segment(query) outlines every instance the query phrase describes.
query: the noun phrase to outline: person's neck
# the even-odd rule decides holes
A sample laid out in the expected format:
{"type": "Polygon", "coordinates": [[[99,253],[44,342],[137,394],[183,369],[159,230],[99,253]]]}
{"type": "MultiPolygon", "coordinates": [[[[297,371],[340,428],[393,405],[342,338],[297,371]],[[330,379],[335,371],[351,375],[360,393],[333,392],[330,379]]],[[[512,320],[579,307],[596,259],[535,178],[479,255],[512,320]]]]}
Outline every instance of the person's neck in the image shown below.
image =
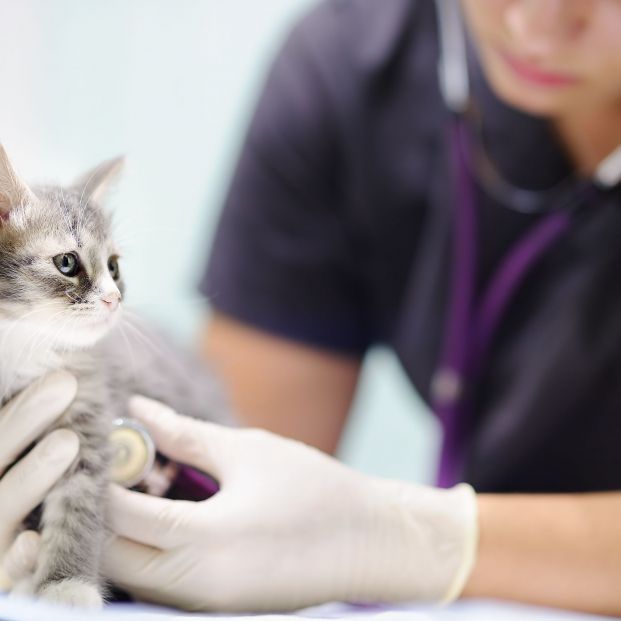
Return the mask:
{"type": "Polygon", "coordinates": [[[585,175],[591,175],[605,157],[621,144],[621,104],[603,109],[593,109],[586,111],[574,111],[554,120],[554,126],[575,167],[576,171],[585,175]]]}

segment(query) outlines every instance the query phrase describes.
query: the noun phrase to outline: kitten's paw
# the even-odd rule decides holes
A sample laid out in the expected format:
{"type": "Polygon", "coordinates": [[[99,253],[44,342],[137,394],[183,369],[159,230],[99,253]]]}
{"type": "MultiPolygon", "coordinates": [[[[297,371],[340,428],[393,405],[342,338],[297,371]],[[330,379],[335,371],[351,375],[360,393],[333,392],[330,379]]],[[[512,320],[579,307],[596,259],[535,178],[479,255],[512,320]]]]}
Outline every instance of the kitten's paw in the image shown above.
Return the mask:
{"type": "Polygon", "coordinates": [[[91,584],[74,579],[67,579],[65,580],[47,583],[41,586],[38,591],[38,596],[47,601],[66,605],[72,607],[80,607],[94,609],[99,609],[103,607],[103,599],[101,594],[97,587],[91,584]]]}

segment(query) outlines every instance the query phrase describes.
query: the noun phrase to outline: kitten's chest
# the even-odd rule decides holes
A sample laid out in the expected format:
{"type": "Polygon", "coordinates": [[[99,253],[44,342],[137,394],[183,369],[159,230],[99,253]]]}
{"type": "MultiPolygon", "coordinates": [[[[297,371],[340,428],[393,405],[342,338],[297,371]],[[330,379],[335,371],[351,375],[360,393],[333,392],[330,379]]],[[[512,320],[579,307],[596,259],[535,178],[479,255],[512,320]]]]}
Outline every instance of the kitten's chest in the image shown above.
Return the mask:
{"type": "Polygon", "coordinates": [[[0,330],[0,343],[1,347],[0,360],[0,403],[4,403],[34,381],[49,372],[63,368],[62,361],[58,355],[46,349],[43,343],[30,345],[17,334],[3,334],[0,330]]]}
{"type": "Polygon", "coordinates": [[[44,342],[32,347],[25,346],[19,334],[3,335],[0,330],[0,341],[2,345],[0,357],[0,403],[4,403],[36,380],[50,372],[64,370],[75,376],[78,382],[78,389],[75,399],[59,422],[60,426],[73,426],[84,421],[87,426],[91,426],[94,419],[105,419],[110,420],[119,415],[119,401],[115,396],[105,359],[100,358],[95,350],[62,354],[46,348],[44,342]]]}

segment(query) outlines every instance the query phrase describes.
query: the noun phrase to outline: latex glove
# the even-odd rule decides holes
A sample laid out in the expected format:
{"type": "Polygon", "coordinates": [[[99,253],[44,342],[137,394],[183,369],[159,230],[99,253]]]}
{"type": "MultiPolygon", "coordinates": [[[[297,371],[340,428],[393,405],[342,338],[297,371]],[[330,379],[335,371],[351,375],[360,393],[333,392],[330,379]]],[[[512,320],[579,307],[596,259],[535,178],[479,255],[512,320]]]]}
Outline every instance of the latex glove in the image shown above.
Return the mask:
{"type": "Polygon", "coordinates": [[[132,415],[147,427],[160,451],[175,460],[212,474],[221,483],[221,492],[203,502],[173,501],[113,487],[110,496],[110,522],[119,537],[111,542],[105,557],[106,576],[139,598],[193,610],[240,610],[293,609],[327,601],[387,601],[410,600],[445,601],[458,597],[473,565],[477,540],[476,497],[471,487],[463,484],[449,491],[376,478],[360,474],[315,449],[260,430],[226,428],[180,416],[159,403],[136,397],[130,404],[132,415]]]}
{"type": "Polygon", "coordinates": [[[77,436],[70,430],[60,429],[49,434],[18,462],[11,466],[15,459],[49,427],[67,408],[75,396],[77,385],[75,379],[67,373],[59,372],[47,376],[37,381],[23,391],[0,410],[0,591],[10,591],[15,584],[30,574],[35,568],[39,541],[38,534],[30,531],[19,533],[23,521],[43,500],[49,491],[77,456],[79,445],[77,436]]]}

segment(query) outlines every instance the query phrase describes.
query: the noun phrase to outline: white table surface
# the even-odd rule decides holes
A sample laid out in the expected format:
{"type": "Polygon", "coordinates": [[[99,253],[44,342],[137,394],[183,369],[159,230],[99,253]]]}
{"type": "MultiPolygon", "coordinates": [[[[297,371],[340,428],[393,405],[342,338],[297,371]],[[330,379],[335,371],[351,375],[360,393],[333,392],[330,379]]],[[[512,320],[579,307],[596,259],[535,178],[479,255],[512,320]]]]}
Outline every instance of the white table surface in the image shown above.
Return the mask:
{"type": "Polygon", "coordinates": [[[8,600],[0,595],[0,621],[81,621],[85,619],[101,621],[178,621],[192,619],[242,619],[256,621],[284,621],[298,619],[325,619],[344,618],[365,621],[369,620],[378,621],[595,621],[610,618],[490,601],[462,601],[445,608],[435,608],[416,606],[354,608],[343,604],[331,604],[304,610],[294,614],[283,615],[281,614],[242,616],[193,614],[189,615],[167,609],[137,605],[112,605],[100,612],[75,611],[65,608],[51,606],[38,602],[8,600]]]}

